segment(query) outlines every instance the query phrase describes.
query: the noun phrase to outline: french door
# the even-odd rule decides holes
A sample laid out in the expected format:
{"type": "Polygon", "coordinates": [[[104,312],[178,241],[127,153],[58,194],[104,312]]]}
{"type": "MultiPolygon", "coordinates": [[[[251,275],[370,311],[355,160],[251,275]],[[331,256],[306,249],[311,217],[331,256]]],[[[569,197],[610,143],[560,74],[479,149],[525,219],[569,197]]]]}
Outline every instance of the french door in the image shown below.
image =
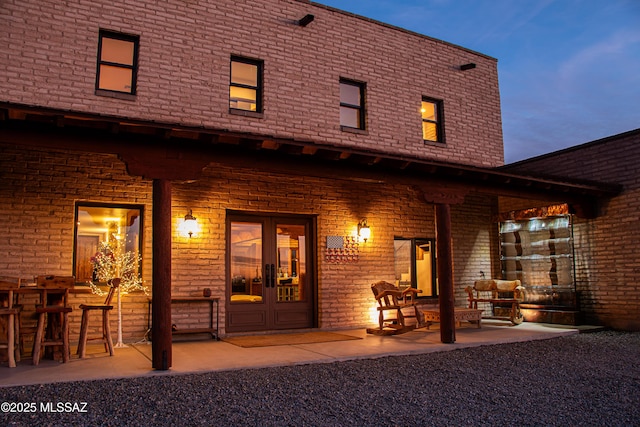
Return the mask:
{"type": "Polygon", "coordinates": [[[314,292],[315,262],[314,247],[315,224],[313,218],[296,216],[269,216],[240,213],[229,213],[226,221],[227,253],[226,331],[231,332],[258,331],[286,329],[309,328],[314,327],[314,292]]]}

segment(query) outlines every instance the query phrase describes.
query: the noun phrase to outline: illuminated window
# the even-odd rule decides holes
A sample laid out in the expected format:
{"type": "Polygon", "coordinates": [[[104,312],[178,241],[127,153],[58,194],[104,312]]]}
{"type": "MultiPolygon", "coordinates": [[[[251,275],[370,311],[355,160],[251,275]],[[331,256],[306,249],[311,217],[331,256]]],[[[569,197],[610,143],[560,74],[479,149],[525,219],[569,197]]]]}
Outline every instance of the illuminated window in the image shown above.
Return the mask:
{"type": "Polygon", "coordinates": [[[230,83],[229,96],[231,109],[242,110],[256,112],[262,112],[262,76],[263,62],[259,61],[236,57],[231,57],[230,83]]]}
{"type": "Polygon", "coordinates": [[[444,142],[442,120],[442,103],[441,101],[423,98],[421,105],[422,126],[423,140],[427,142],[444,142]]]}
{"type": "Polygon", "coordinates": [[[340,81],[340,125],[347,128],[365,129],[365,121],[364,98],[365,84],[342,79],[340,81]]]}
{"type": "Polygon", "coordinates": [[[136,88],[138,45],[139,37],[104,31],[100,31],[98,53],[98,65],[96,83],[96,89],[131,94],[135,94],[136,88]]]}
{"type": "Polygon", "coordinates": [[[394,243],[394,258],[396,285],[402,287],[412,287],[421,291],[417,297],[438,297],[438,289],[436,269],[435,239],[413,239],[395,238],[394,243]]]}
{"type": "Polygon", "coordinates": [[[142,248],[142,217],[143,207],[138,205],[121,205],[78,203],[76,209],[75,245],[74,258],[74,274],[77,282],[84,282],[96,280],[92,259],[101,248],[108,247],[111,252],[123,254],[129,252],[133,254],[133,258],[139,259],[142,248]]]}

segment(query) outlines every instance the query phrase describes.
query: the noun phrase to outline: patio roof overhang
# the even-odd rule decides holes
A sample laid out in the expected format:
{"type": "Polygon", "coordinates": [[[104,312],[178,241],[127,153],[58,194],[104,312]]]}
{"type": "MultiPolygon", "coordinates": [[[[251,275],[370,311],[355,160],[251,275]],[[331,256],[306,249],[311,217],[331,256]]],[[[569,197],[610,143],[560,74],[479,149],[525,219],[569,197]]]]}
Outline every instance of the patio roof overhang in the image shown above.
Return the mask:
{"type": "Polygon", "coordinates": [[[165,123],[0,102],[0,140],[15,144],[117,154],[126,164],[130,174],[152,179],[187,180],[198,179],[202,170],[210,164],[225,164],[237,167],[246,167],[303,176],[320,176],[355,180],[372,183],[401,183],[415,186],[427,194],[434,192],[458,198],[470,193],[478,193],[568,203],[579,216],[597,217],[597,201],[615,196],[621,188],[611,184],[519,175],[501,170],[393,154],[380,151],[287,138],[199,126],[165,123]]]}

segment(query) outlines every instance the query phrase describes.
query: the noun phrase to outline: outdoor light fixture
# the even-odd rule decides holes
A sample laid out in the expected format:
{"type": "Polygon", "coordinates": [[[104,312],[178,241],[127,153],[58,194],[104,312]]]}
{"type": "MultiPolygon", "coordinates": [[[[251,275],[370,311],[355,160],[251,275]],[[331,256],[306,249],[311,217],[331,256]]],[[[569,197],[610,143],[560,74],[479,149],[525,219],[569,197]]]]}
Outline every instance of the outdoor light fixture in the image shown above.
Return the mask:
{"type": "Polygon", "coordinates": [[[370,237],[370,230],[366,218],[361,220],[358,224],[357,228],[358,232],[358,237],[366,243],[366,242],[370,237]]]}
{"type": "Polygon", "coordinates": [[[308,14],[298,21],[298,25],[304,27],[305,27],[313,21],[315,17],[311,14],[308,14]]]}
{"type": "Polygon", "coordinates": [[[468,63],[460,66],[460,70],[464,71],[477,68],[475,63],[468,63]]]}
{"type": "Polygon", "coordinates": [[[191,238],[195,234],[199,233],[199,226],[196,219],[192,214],[191,208],[186,216],[185,214],[184,220],[179,227],[179,232],[183,237],[187,237],[191,238]]]}

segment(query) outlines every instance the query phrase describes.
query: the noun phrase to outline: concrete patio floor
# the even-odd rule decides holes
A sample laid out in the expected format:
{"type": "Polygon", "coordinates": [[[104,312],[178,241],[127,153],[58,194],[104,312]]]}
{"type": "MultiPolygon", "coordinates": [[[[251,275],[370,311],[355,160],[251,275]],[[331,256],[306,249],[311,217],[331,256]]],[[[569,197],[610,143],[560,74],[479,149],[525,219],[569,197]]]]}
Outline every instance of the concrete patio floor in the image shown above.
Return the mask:
{"type": "Polygon", "coordinates": [[[503,321],[483,320],[481,329],[464,322],[456,331],[456,342],[452,344],[440,343],[440,332],[436,324],[430,330],[421,329],[394,336],[378,336],[366,334],[365,330],[342,330],[333,332],[354,336],[361,339],[342,341],[250,348],[243,348],[223,341],[207,340],[174,342],[172,349],[172,367],[166,371],[153,370],[151,364],[151,343],[147,342],[132,344],[125,348],[116,348],[113,358],[104,352],[101,345],[88,346],[86,359],[78,359],[72,346],[72,360],[65,364],[49,360],[42,360],[38,366],[33,366],[30,358],[23,358],[16,368],[8,368],[5,364],[0,367],[0,387],[73,381],[180,374],[318,363],[326,363],[349,360],[418,354],[456,350],[470,347],[545,339],[574,334],[591,327],[581,327],[528,323],[515,326],[503,321]]]}

